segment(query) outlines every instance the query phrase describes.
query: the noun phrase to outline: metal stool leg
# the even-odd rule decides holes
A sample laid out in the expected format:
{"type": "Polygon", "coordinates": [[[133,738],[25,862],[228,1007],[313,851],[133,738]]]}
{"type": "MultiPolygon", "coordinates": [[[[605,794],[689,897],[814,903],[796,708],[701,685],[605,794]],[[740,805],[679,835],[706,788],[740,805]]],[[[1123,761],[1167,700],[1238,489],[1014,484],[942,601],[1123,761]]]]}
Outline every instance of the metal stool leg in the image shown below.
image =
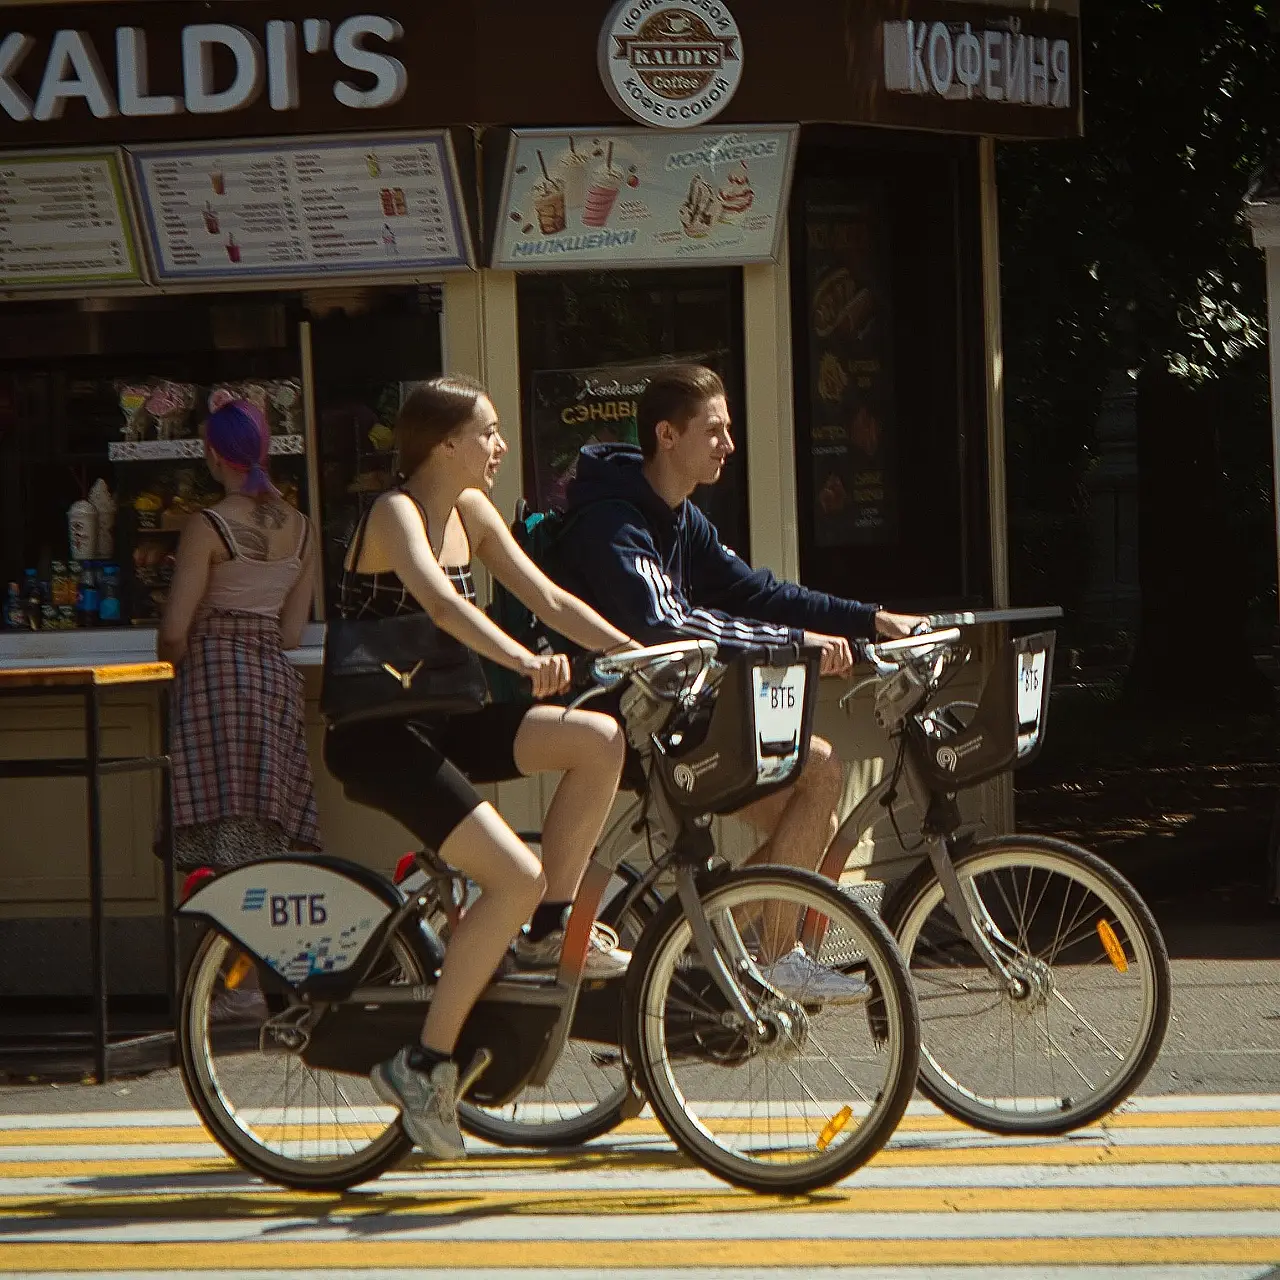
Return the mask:
{"type": "Polygon", "coordinates": [[[106,1084],[108,1076],[108,1035],[107,980],[105,946],[105,898],[101,819],[101,739],[98,688],[92,684],[85,693],[86,767],[90,887],[91,983],[96,1082],[106,1084]]]}

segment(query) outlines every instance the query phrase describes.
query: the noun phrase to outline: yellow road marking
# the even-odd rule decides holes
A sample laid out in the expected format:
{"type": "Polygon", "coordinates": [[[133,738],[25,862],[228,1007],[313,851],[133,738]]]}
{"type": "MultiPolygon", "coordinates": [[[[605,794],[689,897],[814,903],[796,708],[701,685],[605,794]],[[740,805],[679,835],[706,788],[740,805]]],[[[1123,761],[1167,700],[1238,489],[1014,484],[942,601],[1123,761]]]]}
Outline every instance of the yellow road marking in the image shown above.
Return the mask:
{"type": "MultiPolygon", "coordinates": [[[[213,1142],[206,1130],[196,1124],[179,1126],[42,1128],[0,1130],[0,1147],[78,1145],[107,1146],[213,1142]]],[[[1280,1110],[1254,1111],[1209,1111],[1177,1112],[1122,1112],[1106,1118],[1082,1133],[1096,1133],[1108,1130],[1158,1128],[1175,1129],[1280,1127],[1280,1110]]],[[[896,1133],[974,1132],[969,1127],[944,1115],[904,1116],[896,1133]]],[[[620,1136],[652,1136],[664,1133],[657,1119],[647,1116],[625,1121],[613,1132],[620,1136]]],[[[280,1136],[282,1128],[266,1125],[260,1132],[280,1136]]],[[[375,1137],[383,1127],[371,1122],[366,1130],[375,1137]]],[[[350,1135],[358,1126],[351,1123],[343,1128],[350,1135]]]]}
{"type": "Polygon", "coordinates": [[[435,1215],[485,1215],[499,1210],[504,1216],[616,1216],[742,1213],[777,1211],[880,1213],[1082,1212],[1280,1211],[1280,1186],[1058,1187],[1016,1188],[950,1187],[863,1188],[854,1184],[791,1197],[757,1195],[747,1191],[657,1190],[594,1190],[586,1201],[581,1191],[450,1191],[419,1193],[372,1189],[345,1195],[283,1192],[204,1192],[99,1196],[0,1196],[0,1220],[22,1220],[30,1231],[47,1221],[145,1221],[186,1222],[305,1218],[330,1222],[369,1217],[429,1218],[435,1215]]]}
{"type": "MultiPolygon", "coordinates": [[[[1179,1164],[1280,1164],[1280,1145],[1266,1144],[1117,1146],[1100,1143],[1063,1143],[1059,1145],[1033,1144],[951,1148],[897,1148],[881,1151],[869,1163],[871,1167],[980,1166],[1050,1165],[1055,1166],[1179,1164]]],[[[605,1168],[641,1170],[689,1167],[689,1162],[672,1150],[596,1147],[565,1154],[475,1154],[463,1162],[440,1162],[414,1156],[398,1167],[401,1172],[437,1173],[489,1171],[571,1172],[605,1168]]],[[[189,1159],[141,1159],[131,1160],[65,1160],[0,1162],[0,1186],[9,1178],[159,1177],[208,1173],[224,1174],[237,1168],[229,1158],[189,1159]]]]}
{"type": "MultiPolygon", "coordinates": [[[[979,1260],[987,1266],[1272,1264],[1280,1260],[1280,1239],[1252,1236],[1167,1238],[1115,1237],[1022,1239],[768,1239],[685,1241],[667,1239],[567,1241],[525,1240],[497,1242],[450,1240],[437,1246],[450,1268],[469,1269],[512,1267],[587,1270],[594,1274],[633,1266],[641,1255],[646,1269],[713,1267],[726,1271],[746,1267],[962,1266],[979,1260]]],[[[154,1242],[97,1244],[52,1242],[0,1245],[0,1272],[84,1272],[193,1270],[348,1271],[375,1268],[422,1268],[433,1247],[429,1241],[287,1241],[265,1243],[239,1241],[173,1244],[154,1242]]]]}

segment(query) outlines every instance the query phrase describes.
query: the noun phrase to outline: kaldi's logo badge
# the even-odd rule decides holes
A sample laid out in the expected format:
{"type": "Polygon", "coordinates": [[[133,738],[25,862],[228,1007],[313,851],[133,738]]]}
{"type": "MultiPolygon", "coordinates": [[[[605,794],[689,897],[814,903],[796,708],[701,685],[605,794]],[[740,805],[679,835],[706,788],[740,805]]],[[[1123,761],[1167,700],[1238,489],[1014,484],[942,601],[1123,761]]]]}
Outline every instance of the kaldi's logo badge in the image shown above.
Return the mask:
{"type": "Polygon", "coordinates": [[[674,129],[693,127],[715,118],[729,104],[742,76],[742,39],[732,14],[720,0],[619,0],[604,23],[599,46],[600,73],[608,93],[622,111],[644,125],[674,129]]]}
{"type": "Polygon", "coordinates": [[[188,25],[181,30],[182,95],[152,93],[146,34],[141,27],[119,27],[114,34],[114,78],[107,68],[112,65],[87,32],[68,28],[56,31],[46,52],[34,99],[16,80],[36,53],[36,40],[21,31],[9,31],[0,38],[0,114],[18,122],[59,120],[70,103],[82,101],[95,118],[168,117],[186,113],[208,115],[231,113],[254,105],[266,91],[272,110],[283,112],[300,108],[299,69],[301,57],[331,54],[343,68],[362,74],[360,85],[341,77],[332,84],[333,99],[351,109],[376,109],[392,105],[403,97],[408,84],[404,63],[384,50],[403,38],[402,25],[384,16],[361,14],[332,25],[328,20],[268,21],[260,33],[238,25],[211,23],[188,25]],[[215,56],[228,57],[234,69],[229,77],[215,74],[215,56]]]}
{"type": "Polygon", "coordinates": [[[1063,110],[1071,106],[1071,53],[1068,41],[1024,34],[1019,19],[1013,18],[1000,25],[974,31],[969,23],[898,21],[883,23],[884,84],[889,91],[959,100],[974,99],[1063,110]]]}

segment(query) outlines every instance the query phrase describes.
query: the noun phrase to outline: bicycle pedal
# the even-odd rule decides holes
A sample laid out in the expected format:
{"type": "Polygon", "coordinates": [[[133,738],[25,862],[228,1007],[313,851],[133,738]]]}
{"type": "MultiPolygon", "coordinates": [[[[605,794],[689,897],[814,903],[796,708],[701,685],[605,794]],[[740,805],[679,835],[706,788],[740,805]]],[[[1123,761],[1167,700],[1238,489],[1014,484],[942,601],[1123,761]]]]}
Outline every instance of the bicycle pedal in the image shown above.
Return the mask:
{"type": "Polygon", "coordinates": [[[473,1056],[467,1068],[460,1076],[457,1092],[457,1097],[462,1098],[467,1095],[491,1064],[493,1060],[493,1054],[487,1047],[480,1047],[473,1056]]]}

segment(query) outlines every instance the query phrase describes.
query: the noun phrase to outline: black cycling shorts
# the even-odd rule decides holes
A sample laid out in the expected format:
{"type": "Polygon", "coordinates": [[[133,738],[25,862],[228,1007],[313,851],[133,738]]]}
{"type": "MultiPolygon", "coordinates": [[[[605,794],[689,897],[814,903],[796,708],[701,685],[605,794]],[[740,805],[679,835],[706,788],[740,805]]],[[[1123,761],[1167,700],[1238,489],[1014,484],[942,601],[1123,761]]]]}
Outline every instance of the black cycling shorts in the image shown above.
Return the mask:
{"type": "Polygon", "coordinates": [[[383,720],[326,730],[323,758],[330,773],[341,783],[348,799],[388,813],[412,832],[429,849],[437,852],[453,831],[484,801],[475,786],[522,778],[514,760],[514,741],[530,704],[502,702],[435,724],[397,720],[383,720]]]}

